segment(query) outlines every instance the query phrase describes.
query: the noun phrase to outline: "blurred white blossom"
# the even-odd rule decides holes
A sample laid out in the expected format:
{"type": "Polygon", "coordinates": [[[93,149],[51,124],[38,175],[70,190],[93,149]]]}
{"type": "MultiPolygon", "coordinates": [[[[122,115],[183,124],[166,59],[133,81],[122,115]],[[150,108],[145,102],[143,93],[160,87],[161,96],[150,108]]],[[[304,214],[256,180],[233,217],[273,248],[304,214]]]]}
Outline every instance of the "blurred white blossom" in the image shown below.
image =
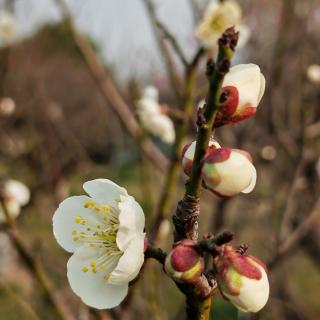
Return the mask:
{"type": "Polygon", "coordinates": [[[145,221],[143,210],[133,197],[128,195],[127,190],[106,179],[97,179],[84,183],[83,188],[90,196],[73,196],[64,200],[56,211],[53,218],[53,232],[58,243],[67,251],[73,253],[67,264],[68,273],[67,274],[70,285],[74,292],[88,305],[99,309],[112,308],[120,304],[127,294],[128,290],[128,283],[137,276],[144,261],[144,241],[145,235],[144,231],[145,221]]]}
{"type": "Polygon", "coordinates": [[[216,47],[218,40],[224,31],[230,27],[235,26],[236,30],[240,32],[239,36],[238,47],[244,46],[249,39],[251,33],[249,27],[243,24],[242,17],[242,11],[240,7],[236,1],[230,0],[220,2],[213,2],[209,4],[207,8],[203,19],[198,26],[196,30],[196,35],[199,40],[203,46],[207,49],[211,49],[216,47]]]}
{"type": "Polygon", "coordinates": [[[13,114],[16,108],[15,102],[12,98],[8,97],[4,97],[0,99],[0,115],[7,116],[9,116],[13,114]]]}
{"type": "MultiPolygon", "coordinates": [[[[4,182],[1,190],[3,201],[3,205],[5,205],[7,211],[12,218],[16,218],[21,212],[21,208],[27,204],[30,200],[30,191],[26,185],[21,182],[16,180],[11,179],[4,182]]],[[[6,218],[2,208],[0,205],[0,223],[4,222],[6,218]]]]}
{"type": "Polygon", "coordinates": [[[145,88],[142,98],[137,102],[137,112],[140,120],[143,126],[146,130],[159,138],[166,143],[171,144],[175,141],[175,131],[173,123],[171,119],[165,114],[161,110],[161,106],[158,101],[158,89],[151,86],[145,88]]]}
{"type": "Polygon", "coordinates": [[[0,12],[0,45],[1,47],[9,45],[16,39],[16,24],[15,20],[13,16],[10,12],[5,11],[1,11],[3,12],[0,12]]]}
{"type": "Polygon", "coordinates": [[[307,75],[309,80],[314,83],[320,83],[320,65],[313,64],[315,65],[310,65],[307,70],[307,75]]]}

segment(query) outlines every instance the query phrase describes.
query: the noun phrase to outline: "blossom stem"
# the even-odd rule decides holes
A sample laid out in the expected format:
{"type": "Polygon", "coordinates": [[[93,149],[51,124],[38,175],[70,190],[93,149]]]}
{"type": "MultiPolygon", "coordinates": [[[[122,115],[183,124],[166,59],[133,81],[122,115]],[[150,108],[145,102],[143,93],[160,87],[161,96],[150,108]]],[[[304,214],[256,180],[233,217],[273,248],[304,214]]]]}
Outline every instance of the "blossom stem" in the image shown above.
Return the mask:
{"type": "Polygon", "coordinates": [[[156,217],[153,227],[152,233],[155,239],[157,238],[159,227],[162,221],[169,216],[170,210],[170,205],[171,201],[176,185],[176,181],[179,173],[180,159],[180,155],[182,147],[183,140],[187,132],[188,126],[188,122],[192,116],[193,106],[193,96],[194,94],[197,66],[203,51],[199,55],[198,51],[196,55],[197,60],[193,60],[188,67],[186,71],[186,78],[184,100],[183,106],[184,118],[177,126],[175,143],[171,157],[170,164],[165,183],[160,199],[156,217]]]}
{"type": "Polygon", "coordinates": [[[229,231],[225,231],[217,236],[204,240],[199,241],[199,245],[202,250],[207,252],[211,252],[218,246],[220,246],[231,241],[233,239],[234,235],[234,233],[229,231]]]}
{"type": "Polygon", "coordinates": [[[209,320],[210,318],[210,314],[211,306],[212,302],[211,295],[210,296],[203,300],[195,299],[195,298],[191,296],[187,296],[186,307],[187,316],[187,320],[209,320]]]}
{"type": "Polygon", "coordinates": [[[186,191],[184,197],[180,202],[177,208],[176,215],[174,216],[175,232],[175,241],[187,238],[194,240],[198,239],[197,230],[197,220],[199,213],[199,197],[201,193],[202,177],[201,178],[202,160],[206,152],[209,142],[217,112],[220,106],[221,88],[225,74],[228,72],[237,41],[238,35],[234,28],[228,28],[219,40],[219,48],[216,62],[210,59],[207,64],[207,73],[209,84],[209,90],[206,105],[198,111],[198,121],[197,119],[198,130],[196,146],[190,177],[186,187],[186,191]]]}
{"type": "MultiPolygon", "coordinates": [[[[151,24],[154,33],[159,49],[164,61],[169,79],[176,96],[179,101],[181,98],[181,79],[178,73],[177,67],[172,56],[165,43],[160,32],[158,23],[159,23],[156,13],[155,5],[152,0],[142,0],[146,8],[151,24]]],[[[182,54],[182,51],[179,47],[179,53],[177,53],[180,59],[181,58],[180,54],[182,54]]],[[[177,48],[177,41],[176,45],[172,47],[176,50],[177,48]]],[[[183,61],[185,60],[183,57],[183,61]]]]}
{"type": "Polygon", "coordinates": [[[160,248],[153,247],[149,245],[145,252],[145,258],[152,258],[156,260],[162,264],[164,264],[167,253],[166,253],[160,248]]]}
{"type": "MultiPolygon", "coordinates": [[[[224,33],[218,42],[219,46],[218,55],[215,63],[210,58],[207,64],[207,73],[209,84],[209,89],[206,106],[198,110],[198,117],[197,121],[198,129],[196,147],[190,177],[186,187],[184,198],[178,204],[176,214],[173,218],[175,229],[174,236],[175,242],[187,238],[194,240],[198,240],[198,217],[200,213],[200,198],[202,182],[201,172],[202,168],[202,161],[209,143],[216,115],[220,105],[221,90],[225,74],[228,72],[237,42],[238,38],[238,34],[234,28],[229,28],[224,33]]],[[[210,312],[214,288],[207,278],[203,276],[201,286],[197,287],[193,285],[186,285],[180,290],[186,295],[187,303],[187,319],[200,320],[205,320],[210,318],[210,312]]]]}

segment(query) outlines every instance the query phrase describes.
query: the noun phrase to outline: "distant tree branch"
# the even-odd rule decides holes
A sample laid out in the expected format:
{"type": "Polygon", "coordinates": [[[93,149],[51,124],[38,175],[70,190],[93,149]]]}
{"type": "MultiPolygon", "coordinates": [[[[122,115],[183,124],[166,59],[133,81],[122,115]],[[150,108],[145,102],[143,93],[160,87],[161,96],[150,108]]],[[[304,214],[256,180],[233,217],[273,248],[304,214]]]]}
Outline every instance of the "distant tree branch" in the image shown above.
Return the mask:
{"type": "Polygon", "coordinates": [[[124,99],[122,97],[119,90],[97,55],[87,38],[80,33],[77,29],[68,8],[63,0],[55,0],[55,1],[60,9],[63,16],[69,24],[73,34],[74,40],[83,55],[86,63],[104,98],[111,106],[128,132],[137,142],[149,160],[162,170],[166,169],[168,165],[168,160],[152,141],[148,138],[142,138],[142,132],[138,123],[124,99]]]}

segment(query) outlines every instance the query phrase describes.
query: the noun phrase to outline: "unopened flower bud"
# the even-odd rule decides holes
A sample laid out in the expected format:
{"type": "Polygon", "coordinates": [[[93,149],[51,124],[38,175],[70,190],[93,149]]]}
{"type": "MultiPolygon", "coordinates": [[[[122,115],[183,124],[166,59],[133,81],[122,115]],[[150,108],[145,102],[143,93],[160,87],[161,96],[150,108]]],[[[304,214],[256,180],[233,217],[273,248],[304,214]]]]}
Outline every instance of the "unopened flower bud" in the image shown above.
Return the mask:
{"type": "Polygon", "coordinates": [[[220,196],[231,197],[241,192],[244,193],[250,193],[253,189],[256,183],[256,170],[252,163],[250,154],[242,150],[226,148],[219,148],[212,151],[204,157],[204,162],[202,170],[202,176],[205,186],[211,191],[220,196]]]}
{"type": "Polygon", "coordinates": [[[183,240],[175,244],[172,250],[167,256],[165,262],[165,270],[167,274],[177,282],[181,282],[192,283],[197,280],[204,270],[204,261],[202,256],[200,253],[196,242],[191,240],[183,240]]]}
{"type": "Polygon", "coordinates": [[[216,277],[220,291],[224,298],[228,300],[240,310],[246,312],[257,312],[263,308],[267,302],[269,295],[269,285],[266,266],[258,259],[252,256],[244,254],[241,250],[237,250],[231,246],[225,245],[222,250],[219,256],[215,258],[214,262],[217,273],[216,277]]]}
{"type": "Polygon", "coordinates": [[[265,79],[258,66],[254,64],[240,64],[231,68],[225,77],[222,85],[221,106],[216,117],[214,126],[217,127],[227,124],[234,123],[250,117],[255,114],[258,105],[265,91],[265,79]]]}
{"type": "MultiPolygon", "coordinates": [[[[182,166],[185,173],[185,174],[190,175],[192,167],[193,160],[195,152],[196,146],[196,141],[193,142],[186,145],[185,145],[182,151],[182,166]]],[[[207,150],[207,154],[216,149],[216,148],[220,148],[220,147],[219,143],[214,140],[211,140],[209,143],[208,149],[207,150]]]]}

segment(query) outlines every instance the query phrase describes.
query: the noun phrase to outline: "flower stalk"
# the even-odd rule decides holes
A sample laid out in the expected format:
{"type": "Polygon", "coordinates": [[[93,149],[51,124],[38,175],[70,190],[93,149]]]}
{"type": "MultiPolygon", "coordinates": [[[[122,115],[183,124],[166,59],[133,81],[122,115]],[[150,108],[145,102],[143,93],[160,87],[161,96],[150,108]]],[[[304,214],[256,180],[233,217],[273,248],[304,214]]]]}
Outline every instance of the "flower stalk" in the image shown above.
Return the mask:
{"type": "Polygon", "coordinates": [[[176,214],[173,219],[175,227],[175,241],[187,238],[197,240],[197,218],[199,214],[199,197],[201,193],[201,187],[202,181],[201,172],[203,164],[202,160],[206,153],[210,138],[212,134],[212,130],[217,112],[221,104],[221,89],[224,77],[229,70],[230,65],[230,61],[232,57],[237,43],[238,35],[234,28],[228,28],[219,40],[219,49],[217,59],[215,64],[210,58],[207,64],[207,73],[209,84],[209,90],[206,105],[198,110],[198,117],[197,121],[198,129],[196,148],[192,167],[189,180],[188,180],[184,197],[179,203],[177,209],[176,214]]]}
{"type": "MultiPolygon", "coordinates": [[[[221,104],[221,90],[225,74],[229,71],[230,61],[233,55],[238,39],[238,34],[234,28],[229,28],[224,33],[218,42],[219,48],[217,59],[215,63],[210,59],[207,64],[207,73],[209,84],[209,90],[206,105],[198,110],[198,117],[197,121],[198,129],[197,139],[195,153],[189,180],[186,186],[186,191],[184,197],[178,204],[176,214],[173,218],[175,228],[174,237],[175,242],[185,239],[198,240],[198,217],[200,213],[200,206],[199,202],[201,191],[202,179],[201,174],[204,157],[208,146],[217,112],[221,104]]],[[[204,320],[209,319],[212,297],[214,293],[215,283],[202,274],[198,279],[197,283],[191,285],[184,283],[183,285],[177,284],[181,291],[186,295],[187,305],[187,319],[200,320],[204,320]]]]}

